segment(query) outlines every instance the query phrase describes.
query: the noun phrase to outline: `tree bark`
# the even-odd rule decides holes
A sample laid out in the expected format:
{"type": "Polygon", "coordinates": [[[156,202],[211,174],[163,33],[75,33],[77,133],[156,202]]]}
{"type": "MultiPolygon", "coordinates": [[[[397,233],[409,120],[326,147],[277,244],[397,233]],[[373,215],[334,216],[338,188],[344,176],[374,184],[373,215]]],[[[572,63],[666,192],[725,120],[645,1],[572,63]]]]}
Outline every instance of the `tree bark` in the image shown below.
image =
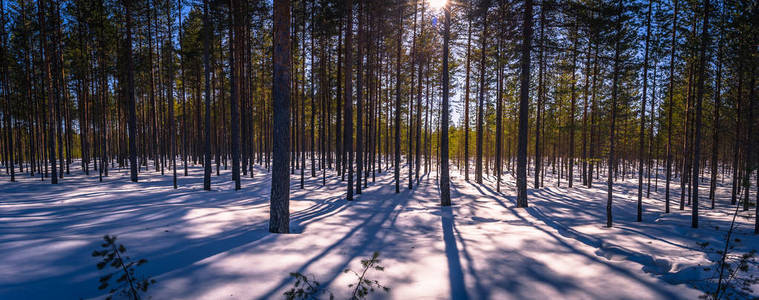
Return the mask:
{"type": "Polygon", "coordinates": [[[665,164],[666,164],[665,195],[665,213],[670,213],[670,186],[672,167],[672,134],[673,128],[672,124],[673,119],[674,93],[674,63],[677,41],[676,42],[677,29],[678,0],[673,0],[674,4],[671,47],[670,56],[670,68],[669,75],[670,79],[669,88],[669,96],[667,114],[667,142],[665,164]]]}
{"type": "Polygon", "coordinates": [[[527,147],[528,139],[527,135],[528,127],[529,85],[530,77],[530,52],[532,37],[532,0],[525,0],[523,17],[521,54],[520,61],[521,68],[520,81],[519,123],[518,134],[517,167],[517,207],[524,208],[528,206],[526,184],[527,186],[526,170],[527,172],[527,147]]]}
{"type": "Polygon", "coordinates": [[[132,182],[138,182],[136,154],[136,114],[134,88],[134,71],[132,65],[132,42],[131,31],[132,27],[131,6],[131,1],[124,1],[123,4],[125,8],[126,20],[126,39],[125,46],[127,50],[126,60],[127,78],[127,92],[129,116],[128,126],[129,140],[130,178],[132,182]]]}
{"type": "Polygon", "coordinates": [[[652,1],[648,1],[648,6],[646,26],[646,33],[643,70],[643,83],[642,100],[640,114],[639,143],[639,149],[638,158],[639,162],[638,179],[637,211],[637,222],[642,222],[642,198],[643,178],[644,156],[644,141],[645,137],[644,133],[645,127],[645,116],[648,85],[648,80],[649,48],[649,44],[651,32],[650,23],[651,23],[652,7],[652,1]]]}
{"type": "Polygon", "coordinates": [[[289,36],[290,32],[290,0],[274,0],[274,21],[273,25],[274,33],[272,104],[274,118],[272,132],[273,138],[273,157],[269,231],[273,233],[289,233],[289,196],[290,180],[288,170],[290,146],[289,136],[290,128],[289,120],[290,102],[290,67],[291,53],[289,36]]]}
{"type": "Polygon", "coordinates": [[[450,193],[449,164],[448,158],[449,148],[448,142],[449,104],[449,85],[448,62],[449,50],[450,28],[450,9],[448,3],[443,8],[445,16],[443,37],[444,39],[442,59],[443,60],[442,89],[442,105],[440,155],[440,184],[441,206],[451,206],[450,193]]]}

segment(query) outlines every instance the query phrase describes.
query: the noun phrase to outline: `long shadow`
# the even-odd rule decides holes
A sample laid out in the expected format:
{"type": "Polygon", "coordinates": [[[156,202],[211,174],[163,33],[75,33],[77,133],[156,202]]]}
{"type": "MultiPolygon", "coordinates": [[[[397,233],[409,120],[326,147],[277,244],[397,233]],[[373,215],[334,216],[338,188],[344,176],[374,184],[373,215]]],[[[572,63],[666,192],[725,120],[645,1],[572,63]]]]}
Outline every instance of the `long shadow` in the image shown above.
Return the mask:
{"type": "MultiPolygon", "coordinates": [[[[530,253],[530,249],[508,250],[497,250],[497,255],[490,255],[484,264],[485,270],[478,273],[474,268],[473,261],[469,256],[463,236],[459,233],[454,224],[454,231],[458,233],[464,255],[468,262],[468,271],[475,280],[478,295],[478,299],[490,299],[494,288],[498,288],[517,298],[527,298],[534,297],[535,289],[525,286],[535,282],[548,283],[554,288],[564,294],[572,292],[581,292],[587,294],[593,292],[584,290],[571,278],[557,274],[545,264],[529,256],[522,254],[522,250],[530,253]],[[480,273],[485,273],[484,279],[480,277],[480,273]],[[510,266],[510,268],[504,268],[500,266],[510,266]],[[484,286],[492,287],[487,290],[484,286]],[[512,274],[508,274],[510,269],[512,274]]],[[[452,182],[453,194],[463,197],[467,197],[478,209],[487,209],[474,202],[489,202],[480,200],[476,196],[461,194],[458,190],[459,186],[458,182],[452,182]]],[[[488,195],[488,186],[479,184],[463,183],[468,184],[478,189],[480,194],[496,201],[501,201],[496,195],[488,195]]],[[[522,226],[529,226],[533,224],[522,221],[515,225],[522,226]]],[[[598,298],[602,296],[590,294],[590,298],[598,298]]],[[[512,221],[508,223],[514,225],[512,221]]]]}
{"type": "MultiPolygon", "coordinates": [[[[491,296],[489,290],[484,287],[482,283],[482,280],[479,275],[475,268],[475,262],[468,251],[466,241],[463,237],[460,231],[456,228],[454,223],[454,231],[458,237],[461,244],[464,257],[467,261],[467,272],[473,276],[475,285],[479,299],[487,299],[491,296]]],[[[454,181],[451,181],[451,197],[455,199],[461,199],[463,194],[459,190],[458,183],[454,181]]],[[[476,206],[476,198],[470,201],[471,206],[476,206]]]]}
{"type": "MultiPolygon", "coordinates": [[[[381,243],[382,239],[376,238],[377,234],[385,229],[381,226],[394,214],[397,216],[401,210],[396,209],[399,205],[405,206],[409,199],[410,190],[402,190],[401,194],[395,194],[387,198],[381,198],[381,203],[365,203],[368,204],[362,207],[357,204],[363,201],[360,196],[350,206],[355,210],[343,218],[350,219],[360,219],[365,220],[356,226],[354,226],[342,237],[303,264],[294,272],[303,273],[312,265],[343,245],[348,241],[355,237],[359,238],[360,242],[355,242],[356,247],[350,247],[340,265],[333,267],[326,273],[331,275],[322,282],[322,286],[329,286],[342,272],[351,260],[367,250],[372,241],[377,241],[381,243]]],[[[292,282],[292,278],[288,277],[283,279],[275,286],[257,299],[269,299],[274,297],[277,292],[292,282]]],[[[378,184],[378,189],[390,190],[392,188],[387,184],[378,184]]],[[[379,192],[367,190],[366,192],[379,192]]]]}
{"type": "MultiPolygon", "coordinates": [[[[501,199],[502,194],[495,191],[487,185],[483,184],[470,184],[474,187],[484,196],[492,199],[497,203],[508,210],[523,222],[547,234],[553,238],[564,247],[593,261],[606,266],[620,274],[637,281],[669,299],[676,299],[680,297],[667,290],[643,280],[628,270],[602,260],[597,255],[590,255],[577,249],[555,234],[531,222],[520,215],[515,208],[516,196],[503,196],[513,205],[507,205],[501,199]]],[[[592,247],[600,249],[603,247],[603,241],[597,238],[583,234],[572,229],[564,226],[552,219],[547,217],[540,209],[532,205],[525,210],[532,216],[558,231],[563,236],[577,240],[592,247]]],[[[661,270],[651,269],[651,266],[665,268],[670,266],[658,266],[652,257],[627,251],[628,258],[644,265],[644,270],[655,272],[661,270]]],[[[616,247],[607,247],[606,251],[626,251],[622,248],[616,247]]],[[[528,189],[528,193],[534,194],[534,190],[528,189]]]]}
{"type": "MultiPolygon", "coordinates": [[[[41,294],[18,289],[23,286],[44,286],[50,295],[68,295],[79,297],[92,297],[101,294],[92,283],[97,275],[94,265],[77,263],[99,244],[95,238],[91,240],[87,236],[109,231],[118,235],[142,232],[151,236],[150,245],[138,249],[135,254],[149,259],[151,263],[144,265],[141,271],[154,277],[177,270],[189,270],[199,267],[192,264],[207,258],[246,245],[275,241],[279,235],[268,234],[266,227],[268,221],[264,220],[237,226],[217,234],[198,239],[189,237],[187,233],[151,233],[158,228],[184,224],[200,217],[209,217],[219,212],[213,212],[197,217],[186,217],[193,208],[226,208],[225,212],[239,210],[228,206],[244,206],[248,209],[265,204],[269,178],[261,176],[251,182],[257,183],[246,190],[255,197],[245,199],[240,192],[222,190],[203,193],[203,197],[188,197],[187,189],[172,190],[170,186],[147,197],[136,196],[135,191],[150,185],[161,186],[162,181],[133,183],[122,177],[117,180],[100,183],[108,188],[119,189],[130,188],[94,202],[70,203],[64,208],[39,207],[21,208],[11,212],[15,216],[41,216],[53,220],[54,224],[40,225],[46,228],[69,231],[73,225],[77,228],[72,239],[81,241],[84,237],[86,243],[62,250],[58,249],[53,252],[56,266],[53,274],[33,276],[28,280],[3,284],[0,294],[15,298],[41,294]],[[144,222],[152,228],[145,228],[140,226],[144,222]],[[120,201],[116,198],[126,198],[130,201],[120,201]]],[[[291,226],[298,232],[304,231],[307,225],[317,220],[329,217],[344,209],[347,202],[339,196],[325,199],[310,200],[316,203],[291,215],[291,226]]],[[[7,234],[21,241],[22,235],[34,237],[34,244],[39,241],[55,242],[62,237],[52,232],[37,231],[39,225],[23,226],[29,219],[18,219],[18,226],[11,226],[13,234],[7,234]]],[[[308,194],[295,197],[291,201],[302,201],[310,198],[308,194]]],[[[47,193],[55,193],[56,189],[46,187],[36,188],[47,193]]],[[[0,248],[4,252],[13,253],[15,246],[0,248]]],[[[28,242],[17,247],[28,247],[28,242]]],[[[126,244],[130,246],[128,234],[126,244]]],[[[50,194],[50,199],[55,199],[54,195],[50,194]]]]}
{"type": "Polygon", "coordinates": [[[459,251],[456,242],[453,226],[453,215],[451,206],[441,207],[441,220],[443,232],[443,238],[445,245],[445,251],[448,264],[448,275],[450,287],[450,299],[468,299],[468,295],[466,290],[466,286],[459,255],[459,251]]]}
{"type": "MultiPolygon", "coordinates": [[[[602,260],[598,256],[588,254],[576,248],[568,243],[562,238],[538,225],[533,224],[522,216],[516,211],[515,206],[508,206],[502,201],[493,196],[497,203],[507,209],[524,222],[532,224],[533,227],[550,236],[560,244],[575,253],[583,256],[597,263],[604,265],[617,273],[625,276],[636,281],[654,291],[663,297],[663,299],[679,299],[683,297],[668,290],[664,289],[657,285],[647,282],[628,270],[602,260]]],[[[563,227],[558,226],[539,212],[533,205],[525,209],[530,215],[543,222],[560,232],[568,232],[563,227]]],[[[568,237],[572,238],[592,247],[597,248],[601,242],[597,239],[581,234],[574,235],[570,233],[568,237]]],[[[516,196],[507,197],[514,205],[516,202],[516,196]]]]}

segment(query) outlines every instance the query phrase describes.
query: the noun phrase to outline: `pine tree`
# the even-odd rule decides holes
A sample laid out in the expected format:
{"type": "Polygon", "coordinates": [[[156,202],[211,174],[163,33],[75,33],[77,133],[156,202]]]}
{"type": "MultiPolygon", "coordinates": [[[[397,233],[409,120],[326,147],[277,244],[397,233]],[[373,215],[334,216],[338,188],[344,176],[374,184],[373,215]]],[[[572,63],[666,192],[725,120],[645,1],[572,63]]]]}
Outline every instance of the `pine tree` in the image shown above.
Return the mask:
{"type": "Polygon", "coordinates": [[[288,172],[290,145],[288,136],[290,129],[289,121],[290,107],[290,65],[291,53],[289,37],[290,33],[290,0],[274,0],[274,24],[273,80],[272,93],[273,125],[272,130],[273,138],[273,156],[269,230],[273,233],[289,233],[289,176],[288,172]]]}
{"type": "Polygon", "coordinates": [[[448,64],[450,31],[450,7],[447,3],[443,8],[445,16],[443,38],[443,53],[442,62],[443,66],[442,83],[442,113],[441,126],[440,157],[440,182],[441,206],[451,206],[450,191],[449,164],[448,153],[449,153],[448,140],[449,107],[449,68],[448,64]]]}
{"type": "Polygon", "coordinates": [[[525,0],[522,24],[522,39],[520,65],[519,119],[517,161],[517,173],[516,177],[517,181],[517,207],[525,208],[528,207],[526,186],[527,184],[526,172],[527,166],[527,144],[529,93],[530,69],[530,51],[532,39],[532,0],[525,0]]]}

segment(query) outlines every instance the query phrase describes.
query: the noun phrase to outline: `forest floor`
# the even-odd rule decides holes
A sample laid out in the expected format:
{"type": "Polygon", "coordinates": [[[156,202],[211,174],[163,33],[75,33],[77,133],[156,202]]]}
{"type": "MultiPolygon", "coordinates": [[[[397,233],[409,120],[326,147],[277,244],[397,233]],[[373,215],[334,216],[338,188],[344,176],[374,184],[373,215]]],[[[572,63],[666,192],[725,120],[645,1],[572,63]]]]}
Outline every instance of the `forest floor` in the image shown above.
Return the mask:
{"type": "MultiPolygon", "coordinates": [[[[291,234],[269,234],[268,227],[270,178],[263,168],[255,168],[255,177],[243,176],[241,191],[234,191],[229,170],[212,177],[213,191],[202,191],[202,167],[192,167],[186,178],[179,169],[178,189],[172,189],[170,173],[142,172],[138,183],[129,182],[128,169],[114,170],[100,183],[96,171],[85,177],[78,167],[57,186],[22,175],[12,184],[3,173],[0,191],[0,299],[58,299],[101,298],[106,294],[97,289],[100,272],[91,253],[100,246],[103,234],[117,235],[132,257],[149,260],[137,272],[158,280],[147,292],[154,299],[279,299],[295,283],[288,273],[300,272],[328,287],[339,300],[349,296],[354,278],[343,269],[360,270],[362,261],[378,250],[384,271],[370,271],[368,277],[390,288],[390,292],[375,292],[374,298],[427,299],[695,299],[706,291],[713,291],[715,284],[707,280],[715,276],[734,209],[729,204],[729,179],[717,189],[717,209],[708,209],[708,182],[701,185],[701,229],[690,228],[690,207],[679,211],[679,181],[673,182],[672,213],[664,214],[663,179],[644,201],[644,222],[636,222],[637,179],[620,180],[614,184],[614,228],[605,228],[606,188],[603,177],[590,188],[582,187],[577,173],[574,188],[567,188],[565,179],[559,188],[549,172],[543,189],[534,190],[529,179],[529,209],[516,208],[514,178],[506,172],[499,193],[493,178],[486,176],[484,184],[468,183],[454,168],[452,179],[452,207],[440,208],[435,173],[422,176],[418,186],[410,191],[404,168],[400,193],[396,195],[391,173],[381,172],[353,202],[345,201],[345,183],[334,176],[311,178],[307,171],[305,189],[300,189],[300,174],[291,177],[291,234]]],[[[759,248],[759,240],[753,234],[754,209],[737,215],[732,253],[742,254],[759,248]]]]}

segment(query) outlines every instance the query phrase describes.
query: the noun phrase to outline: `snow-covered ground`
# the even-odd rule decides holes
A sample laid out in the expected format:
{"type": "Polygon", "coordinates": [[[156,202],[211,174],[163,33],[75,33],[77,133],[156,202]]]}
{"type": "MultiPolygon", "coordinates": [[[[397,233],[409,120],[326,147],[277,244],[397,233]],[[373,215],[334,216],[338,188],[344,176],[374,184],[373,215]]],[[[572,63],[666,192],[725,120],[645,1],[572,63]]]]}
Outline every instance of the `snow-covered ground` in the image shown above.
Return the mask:
{"type": "MultiPolygon", "coordinates": [[[[382,173],[351,203],[344,199],[345,185],[328,170],[327,186],[322,186],[321,172],[317,178],[306,177],[305,189],[299,189],[300,174],[293,175],[291,183],[291,234],[281,235],[267,233],[270,176],[258,166],[254,178],[244,177],[241,191],[234,191],[229,170],[213,178],[213,191],[202,191],[202,167],[190,167],[190,176],[179,176],[179,189],[171,189],[171,177],[152,171],[140,173],[140,183],[130,183],[127,169],[115,170],[100,184],[95,173],[85,177],[77,168],[58,185],[18,175],[19,182],[9,184],[7,175],[0,178],[0,299],[71,299],[104,297],[98,287],[97,259],[91,256],[105,234],[117,235],[133,257],[149,259],[138,271],[157,280],[147,293],[155,299],[279,299],[294,282],[288,274],[295,271],[312,276],[335,293],[338,300],[348,295],[352,277],[343,269],[360,269],[360,260],[379,250],[384,272],[371,271],[369,277],[391,288],[390,293],[378,292],[376,298],[421,299],[694,299],[715,286],[702,281],[714,273],[732,215],[729,180],[718,189],[717,209],[708,209],[708,182],[702,184],[701,229],[690,229],[690,207],[679,211],[679,181],[673,181],[672,214],[663,214],[663,180],[644,202],[644,222],[636,222],[637,179],[616,182],[614,197],[614,228],[605,228],[606,187],[600,178],[590,190],[576,181],[575,188],[557,187],[549,173],[542,190],[529,189],[529,209],[515,208],[514,178],[506,174],[499,194],[491,177],[483,185],[467,182],[454,168],[452,182],[452,208],[440,208],[435,173],[423,176],[417,189],[407,190],[407,178],[402,178],[401,192],[396,195],[391,173],[382,173]]],[[[753,229],[753,210],[739,213],[734,252],[739,253],[759,248],[753,229]]]]}

